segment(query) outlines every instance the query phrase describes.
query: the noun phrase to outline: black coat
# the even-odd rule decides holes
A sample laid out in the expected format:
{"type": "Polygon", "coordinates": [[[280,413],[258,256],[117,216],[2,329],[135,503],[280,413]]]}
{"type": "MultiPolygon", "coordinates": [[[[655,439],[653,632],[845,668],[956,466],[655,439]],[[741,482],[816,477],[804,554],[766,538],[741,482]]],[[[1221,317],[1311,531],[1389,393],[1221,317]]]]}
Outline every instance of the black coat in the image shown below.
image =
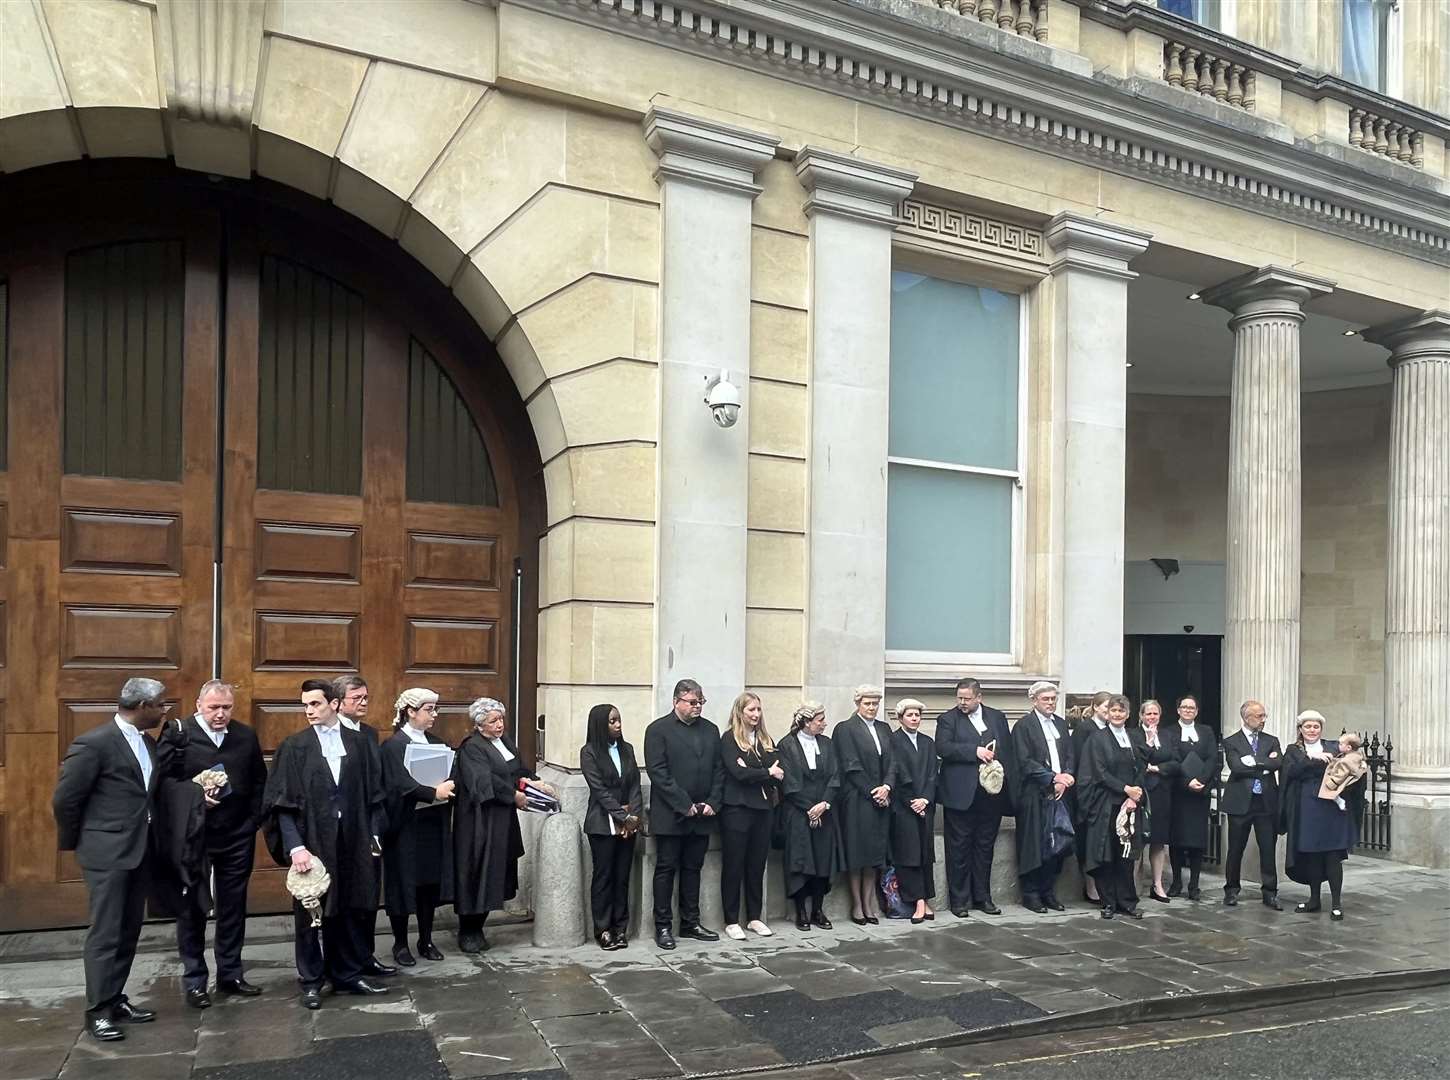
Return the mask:
{"type": "Polygon", "coordinates": [[[1250,812],[1253,796],[1252,787],[1255,779],[1261,780],[1263,806],[1266,812],[1277,817],[1279,810],[1278,773],[1283,764],[1281,745],[1276,737],[1265,732],[1259,733],[1259,750],[1253,766],[1245,765],[1242,759],[1252,754],[1252,748],[1248,738],[1242,730],[1225,737],[1222,744],[1229,774],[1220,796],[1220,811],[1230,815],[1245,815],[1250,812]]]}
{"type": "MultiPolygon", "coordinates": [[[[1079,771],[1087,765],[1086,745],[1089,739],[1104,728],[1100,728],[1093,717],[1089,715],[1078,719],[1072,727],[1073,757],[1079,771]]],[[[1073,803],[1073,819],[1075,824],[1083,824],[1086,820],[1085,794],[1082,789],[1083,777],[1074,773],[1078,783],[1070,793],[1073,803]]]]}
{"type": "Polygon", "coordinates": [[[216,806],[206,809],[205,828],[208,847],[229,845],[243,838],[253,836],[261,823],[261,808],[267,777],[267,769],[257,736],[250,726],[235,720],[229,723],[221,745],[217,746],[201,727],[194,715],[165,723],[158,742],[158,762],[166,778],[188,782],[199,773],[219,765],[226,770],[229,791],[216,806]]]}
{"type": "MultiPolygon", "coordinates": [[[[1363,813],[1366,781],[1362,779],[1343,791],[1346,809],[1341,812],[1333,801],[1318,799],[1318,793],[1328,761],[1311,759],[1299,744],[1290,745],[1284,756],[1284,785],[1281,798],[1280,831],[1286,836],[1285,851],[1286,876],[1300,884],[1315,885],[1322,871],[1322,861],[1330,858],[1345,860],[1356,841],[1363,813]],[[1324,850],[1328,833],[1333,833],[1334,850],[1324,850]]],[[[1326,751],[1332,750],[1334,742],[1326,744],[1326,751]]]]}
{"type": "Polygon", "coordinates": [[[784,847],[783,858],[787,896],[794,896],[813,878],[830,878],[844,868],[837,807],[841,794],[841,778],[837,751],[831,740],[823,735],[817,737],[818,754],[815,769],[808,769],[804,750],[793,732],[782,740],[778,748],[785,776],[782,782],[781,827],[784,847]],[[811,828],[807,814],[810,808],[823,801],[831,804],[816,828],[811,828]]]}
{"type": "Polygon", "coordinates": [[[515,795],[521,779],[537,779],[531,766],[524,761],[517,747],[505,737],[502,741],[513,757],[507,761],[490,740],[475,731],[466,737],[458,749],[455,764],[454,835],[455,909],[459,915],[485,914],[500,907],[518,891],[517,863],[524,851],[515,795]]]}
{"type": "Polygon", "coordinates": [[[1209,826],[1212,791],[1220,769],[1217,742],[1211,729],[1202,723],[1195,724],[1198,743],[1181,738],[1178,722],[1159,727],[1167,750],[1178,767],[1174,780],[1170,842],[1173,846],[1188,850],[1206,850],[1209,842],[1209,826]],[[1195,792],[1187,786],[1190,779],[1197,779],[1204,784],[1203,790],[1195,792]],[[1198,758],[1197,767],[1190,767],[1189,759],[1198,758]]]}
{"type": "Polygon", "coordinates": [[[723,804],[724,772],[720,754],[720,733],[714,724],[702,717],[685,724],[672,711],[650,723],[646,731],[644,745],[646,768],[651,781],[649,816],[650,832],[656,836],[705,834],[713,828],[717,819],[699,814],[686,817],[691,805],[705,803],[718,814],[723,804]]]}
{"type": "Polygon", "coordinates": [[[1167,845],[1171,840],[1173,794],[1179,769],[1174,750],[1170,749],[1166,727],[1160,726],[1157,747],[1146,746],[1146,731],[1139,730],[1144,737],[1148,758],[1148,764],[1157,767],[1157,772],[1145,771],[1144,787],[1148,795],[1149,809],[1148,821],[1150,829],[1149,842],[1155,845],[1167,845]]]}
{"type": "Polygon", "coordinates": [[[914,748],[906,731],[898,729],[892,733],[891,858],[894,866],[919,867],[934,864],[934,831],[938,777],[937,750],[933,740],[923,732],[918,732],[914,748]],[[910,802],[917,798],[927,799],[926,815],[920,816],[911,809],[910,802]]]}
{"type": "Polygon", "coordinates": [[[744,751],[737,744],[731,732],[727,730],[722,734],[720,743],[721,761],[724,772],[723,805],[741,807],[754,810],[769,810],[779,802],[779,783],[769,773],[770,766],[779,763],[779,750],[765,751],[756,746],[744,751]]]}
{"type": "MultiPolygon", "coordinates": [[[[1053,796],[1053,774],[1046,740],[1034,709],[1029,711],[1013,728],[1014,760],[1017,770],[1016,793],[1016,837],[1019,875],[1027,875],[1043,865],[1043,837],[1053,796]]],[[[1059,715],[1051,717],[1059,735],[1056,741],[1061,771],[1076,776],[1076,760],[1065,722],[1059,715]]],[[[1074,789],[1070,789],[1063,797],[1071,811],[1074,789]]]]}
{"type": "Polygon", "coordinates": [[[290,866],[290,849],[299,843],[323,862],[334,882],[324,898],[323,915],[332,916],[344,910],[375,910],[377,902],[377,863],[372,853],[372,838],[385,832],[384,792],[381,777],[374,772],[374,758],[360,735],[342,726],[341,737],[344,753],[338,779],[335,783],[312,726],[288,736],[277,749],[264,792],[262,810],[264,835],[270,855],[279,866],[290,866]]]}
{"type": "Polygon", "coordinates": [[[872,721],[882,750],[878,755],[865,720],[856,715],[835,725],[831,738],[838,753],[842,777],[841,824],[845,870],[885,867],[889,861],[891,806],[877,807],[869,793],[878,786],[891,784],[893,774],[891,729],[881,720],[872,721]]]}
{"type": "MultiPolygon", "coordinates": [[[[380,748],[389,825],[383,843],[384,902],[389,916],[402,916],[417,913],[416,893],[419,885],[439,887],[439,903],[452,903],[454,885],[452,823],[453,806],[450,802],[434,805],[435,792],[432,787],[418,783],[407,770],[405,763],[406,749],[411,740],[400,728],[380,748]]],[[[428,731],[425,742],[435,745],[448,745],[428,731]]]]}
{"type": "Polygon", "coordinates": [[[614,834],[628,816],[637,817],[643,825],[643,804],[640,772],[632,746],[621,739],[617,745],[621,767],[617,771],[608,750],[598,754],[590,744],[583,747],[580,754],[580,768],[590,790],[583,831],[588,835],[610,836],[614,834]]]}
{"type": "Polygon", "coordinates": [[[1116,819],[1126,797],[1125,786],[1144,786],[1149,749],[1139,731],[1130,731],[1128,749],[1120,747],[1111,730],[1104,729],[1089,736],[1084,745],[1084,761],[1079,765],[1078,782],[1080,789],[1079,800],[1086,832],[1084,868],[1089,872],[1112,864],[1118,859],[1135,856],[1146,838],[1147,815],[1140,806],[1130,852],[1125,856],[1122,841],[1116,834],[1116,819]]]}
{"type": "Polygon", "coordinates": [[[52,803],[60,851],[74,850],[81,867],[88,870],[131,870],[139,866],[152,846],[149,812],[161,776],[153,737],[141,732],[153,765],[149,785],[144,787],[142,771],[127,741],[112,719],[74,739],[63,760],[52,803]]]}
{"type": "Polygon", "coordinates": [[[983,803],[977,810],[991,809],[1003,814],[1011,814],[1016,771],[1013,755],[1014,746],[1005,714],[998,710],[982,705],[982,718],[987,730],[985,735],[979,735],[968,716],[957,706],[941,714],[937,721],[935,743],[940,761],[938,780],[939,800],[942,806],[950,810],[961,811],[970,810],[979,798],[983,803]],[[993,796],[979,789],[979,761],[977,749],[994,741],[996,758],[1006,770],[1003,791],[993,796]]]}

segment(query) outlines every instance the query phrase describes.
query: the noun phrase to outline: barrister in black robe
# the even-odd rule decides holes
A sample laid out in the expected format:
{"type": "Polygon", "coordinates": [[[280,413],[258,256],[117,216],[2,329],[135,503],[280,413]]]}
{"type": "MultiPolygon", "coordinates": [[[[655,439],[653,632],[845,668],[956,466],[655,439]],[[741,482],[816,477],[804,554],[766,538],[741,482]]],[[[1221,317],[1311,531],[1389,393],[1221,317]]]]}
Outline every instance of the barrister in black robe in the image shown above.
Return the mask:
{"type": "Polygon", "coordinates": [[[1148,799],[1148,830],[1149,862],[1152,875],[1150,898],[1161,903],[1169,903],[1163,878],[1167,862],[1167,847],[1170,841],[1172,800],[1178,768],[1176,754],[1170,747],[1170,737],[1166,728],[1161,727],[1162,707],[1156,700],[1148,699],[1140,704],[1139,722],[1148,755],[1144,786],[1148,799]]]}
{"type": "Polygon", "coordinates": [[[234,693],[229,684],[214,680],[200,687],[194,714],[165,724],[158,743],[158,763],[164,777],[163,791],[173,843],[172,865],[177,879],[176,922],[178,952],[183,965],[183,986],[189,1004],[204,1008],[210,1004],[207,992],[209,973],[205,956],[206,914],[215,909],[214,951],[218,990],[224,993],[254,996],[261,989],[245,981],[241,955],[244,946],[247,892],[254,864],[256,834],[268,772],[254,729],[233,717],[234,693]],[[200,774],[218,768],[226,773],[226,785],[213,796],[205,794],[192,780],[200,774]],[[199,806],[202,823],[199,841],[192,849],[186,827],[199,806]]]}
{"type": "Polygon", "coordinates": [[[968,678],[957,682],[956,706],[938,716],[934,739],[939,757],[938,795],[943,811],[947,891],[951,912],[959,918],[968,917],[971,906],[988,914],[1001,915],[991,896],[992,861],[1003,815],[1011,814],[1016,773],[1010,727],[1003,713],[982,703],[979,681],[968,678]],[[992,794],[979,782],[982,765],[995,761],[1005,770],[1003,787],[992,794]]]}
{"type": "Polygon", "coordinates": [[[1196,698],[1186,695],[1177,702],[1178,722],[1166,733],[1168,747],[1177,766],[1171,812],[1170,855],[1172,878],[1168,893],[1170,897],[1183,895],[1182,873],[1185,867],[1189,869],[1188,899],[1196,901],[1201,898],[1199,883],[1203,856],[1208,847],[1212,791],[1220,769],[1217,740],[1212,728],[1197,721],[1199,706],[1196,698]]]}
{"type": "Polygon", "coordinates": [[[433,786],[416,782],[406,766],[407,747],[414,743],[447,747],[431,730],[436,720],[438,694],[426,688],[410,688],[397,698],[394,734],[382,745],[381,756],[388,814],[388,830],[383,841],[383,867],[385,903],[394,939],[392,956],[400,966],[413,967],[417,959],[408,945],[409,916],[417,916],[417,956],[433,961],[444,959],[432,936],[435,909],[453,901],[452,797],[455,785],[451,778],[433,786]]]}
{"type": "Polygon", "coordinates": [[[1127,698],[1115,694],[1109,699],[1107,726],[1089,736],[1084,746],[1084,761],[1079,767],[1079,797],[1085,836],[1085,868],[1096,880],[1103,918],[1110,919],[1117,913],[1141,919],[1133,870],[1145,839],[1144,782],[1149,754],[1142,733],[1125,728],[1131,711],[1127,698]],[[1130,832],[1126,838],[1119,834],[1118,819],[1128,802],[1130,832]]]}
{"type": "Polygon", "coordinates": [[[851,920],[859,925],[879,924],[878,872],[889,863],[890,849],[892,757],[891,728],[877,719],[883,692],[877,687],[861,686],[853,694],[857,711],[852,717],[835,725],[831,736],[838,753],[842,775],[841,826],[845,867],[851,892],[851,920]]]}
{"type": "Polygon", "coordinates": [[[551,790],[539,782],[532,765],[505,734],[506,708],[495,699],[481,698],[470,704],[469,715],[476,729],[460,744],[455,762],[454,853],[454,905],[459,917],[459,944],[463,953],[477,953],[489,948],[483,931],[487,915],[518,892],[518,861],[525,852],[517,813],[528,804],[520,783],[531,779],[542,789],[551,790]]]}
{"type": "MultiPolygon", "coordinates": [[[[1083,708],[1072,724],[1073,756],[1081,768],[1086,762],[1086,746],[1089,739],[1096,733],[1107,728],[1107,711],[1110,694],[1104,690],[1094,695],[1089,706],[1083,708]]],[[[1075,853],[1083,883],[1084,898],[1093,903],[1099,903],[1095,879],[1086,867],[1086,810],[1079,790],[1074,803],[1075,853]]]]}
{"type": "MultiPolygon", "coordinates": [[[[372,758],[372,766],[376,775],[382,776],[381,747],[382,738],[377,728],[369,723],[370,692],[366,681],[358,675],[350,674],[333,679],[334,689],[338,696],[338,715],[343,726],[363,736],[367,750],[372,758]]],[[[383,963],[376,957],[376,917],[365,926],[367,942],[367,959],[364,965],[365,974],[377,976],[389,976],[397,974],[397,968],[383,963]]],[[[378,874],[378,884],[380,895],[383,885],[383,874],[378,874]]],[[[374,910],[379,906],[375,897],[374,910]]]]}
{"type": "Polygon", "coordinates": [[[295,956],[305,1007],[318,1008],[323,980],[330,981],[335,991],[366,994],[381,993],[385,988],[364,978],[367,959],[367,926],[375,917],[380,839],[386,824],[383,786],[363,737],[341,725],[336,710],[337,700],[329,680],[310,679],[303,683],[301,698],[310,726],[287,737],[276,750],[264,793],[262,809],[264,833],[270,855],[277,864],[308,872],[314,856],[322,861],[332,882],[323,899],[321,931],[311,925],[311,915],[299,901],[294,901],[295,956]]]}
{"type": "Polygon", "coordinates": [[[895,712],[900,727],[892,733],[892,757],[891,852],[902,899],[913,906],[912,921],[914,925],[935,917],[927,902],[935,893],[934,868],[935,858],[934,841],[938,760],[934,741],[920,729],[924,710],[923,702],[908,698],[898,701],[895,712]]]}
{"type": "Polygon", "coordinates": [[[1058,692],[1052,683],[1038,681],[1029,690],[1030,709],[1012,730],[1016,771],[1016,838],[1019,880],[1023,905],[1036,912],[1065,909],[1055,894],[1055,882],[1060,871],[1062,858],[1072,846],[1072,839],[1064,840],[1052,826],[1059,813],[1069,822],[1075,801],[1076,760],[1065,720],[1055,714],[1058,692]]]}
{"type": "Polygon", "coordinates": [[[1342,920],[1343,863],[1357,843],[1364,807],[1364,778],[1348,786],[1337,799],[1321,799],[1319,794],[1327,766],[1341,747],[1333,740],[1323,738],[1324,716],[1315,710],[1304,710],[1298,717],[1296,738],[1284,755],[1284,784],[1280,799],[1281,831],[1286,835],[1286,877],[1310,887],[1310,899],[1296,906],[1295,911],[1301,913],[1321,911],[1321,887],[1326,881],[1331,888],[1331,919],[1342,920]]]}
{"type": "Polygon", "coordinates": [[[825,930],[834,928],[823,910],[823,898],[831,888],[831,879],[843,866],[838,817],[835,808],[842,793],[838,754],[831,740],[823,734],[826,722],[825,706],[809,701],[798,708],[793,717],[793,731],[780,742],[780,761],[785,774],[782,782],[781,827],[786,895],[795,902],[796,928],[807,931],[813,925],[825,930]]]}

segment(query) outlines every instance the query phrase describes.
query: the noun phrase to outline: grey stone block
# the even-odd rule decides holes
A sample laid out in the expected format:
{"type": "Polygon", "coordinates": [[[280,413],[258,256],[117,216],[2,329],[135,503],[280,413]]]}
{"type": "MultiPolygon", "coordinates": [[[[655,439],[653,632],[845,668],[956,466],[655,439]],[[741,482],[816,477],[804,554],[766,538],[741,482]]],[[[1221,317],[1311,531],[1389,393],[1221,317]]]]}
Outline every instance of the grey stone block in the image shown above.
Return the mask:
{"type": "Polygon", "coordinates": [[[583,876],[582,834],[579,819],[562,812],[545,819],[535,842],[537,853],[534,871],[535,914],[533,926],[533,944],[548,948],[570,948],[584,943],[586,918],[580,884],[583,876]]]}

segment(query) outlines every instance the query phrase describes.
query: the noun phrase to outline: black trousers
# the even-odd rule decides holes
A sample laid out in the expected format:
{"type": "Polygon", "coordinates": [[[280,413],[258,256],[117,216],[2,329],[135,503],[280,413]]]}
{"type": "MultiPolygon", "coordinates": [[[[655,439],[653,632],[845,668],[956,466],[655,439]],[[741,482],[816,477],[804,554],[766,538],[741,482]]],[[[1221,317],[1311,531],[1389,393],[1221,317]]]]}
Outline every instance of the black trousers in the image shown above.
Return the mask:
{"type": "Polygon", "coordinates": [[[698,926],[700,918],[699,903],[701,873],[709,843],[709,834],[656,836],[656,860],[653,878],[654,915],[656,928],[671,927],[673,923],[673,896],[677,874],[681,928],[698,926]]]}
{"type": "Polygon", "coordinates": [[[1276,822],[1264,805],[1263,796],[1253,796],[1249,814],[1228,816],[1228,848],[1225,870],[1225,889],[1241,889],[1241,867],[1250,831],[1254,834],[1258,849],[1262,893],[1267,896],[1277,892],[1277,876],[1276,857],[1277,835],[1276,822]]]}
{"type": "Polygon", "coordinates": [[[1118,911],[1129,912],[1136,910],[1139,899],[1134,878],[1134,860],[1127,858],[1117,858],[1110,864],[1100,866],[1092,872],[1103,906],[1113,905],[1118,911]]]}
{"type": "Polygon", "coordinates": [[[1044,898],[1055,896],[1055,883],[1060,871],[1064,855],[1060,854],[1043,861],[1037,869],[1020,876],[1020,886],[1024,901],[1030,897],[1044,898]]]}
{"type": "Polygon", "coordinates": [[[83,948],[87,1014],[106,1014],[125,997],[124,989],[131,970],[144,917],[146,897],[150,881],[150,867],[144,857],[139,867],[131,870],[82,870],[88,891],[88,929],[83,948]]]}
{"type": "Polygon", "coordinates": [[[739,924],[740,896],[744,893],[747,922],[760,919],[762,914],[765,870],[770,848],[773,814],[770,809],[753,809],[736,806],[725,806],[721,816],[721,836],[722,854],[721,887],[723,916],[726,925],[739,924]]]}
{"type": "Polygon", "coordinates": [[[300,983],[304,989],[320,989],[325,979],[335,984],[352,982],[361,977],[363,965],[368,960],[368,925],[375,922],[375,911],[363,909],[348,909],[324,917],[320,929],[311,926],[311,913],[305,910],[299,901],[294,901],[295,959],[300,983]]]}
{"type": "Polygon", "coordinates": [[[596,934],[606,931],[622,933],[627,930],[629,920],[628,899],[636,842],[634,836],[627,839],[609,835],[588,835],[592,867],[590,894],[593,925],[596,934]]]}
{"type": "Polygon", "coordinates": [[[974,806],[966,810],[944,809],[944,834],[949,904],[953,909],[991,902],[991,874],[994,850],[1003,815],[994,809],[983,811],[974,806]]]}
{"type": "MultiPolygon", "coordinates": [[[[215,914],[214,952],[217,979],[226,983],[243,978],[241,955],[245,936],[247,890],[254,863],[255,833],[234,837],[225,842],[208,845],[208,857],[213,875],[212,902],[215,914]]],[[[176,924],[178,953],[183,965],[183,982],[186,989],[207,988],[209,975],[205,954],[207,912],[202,907],[203,891],[194,889],[182,898],[176,924]]]]}

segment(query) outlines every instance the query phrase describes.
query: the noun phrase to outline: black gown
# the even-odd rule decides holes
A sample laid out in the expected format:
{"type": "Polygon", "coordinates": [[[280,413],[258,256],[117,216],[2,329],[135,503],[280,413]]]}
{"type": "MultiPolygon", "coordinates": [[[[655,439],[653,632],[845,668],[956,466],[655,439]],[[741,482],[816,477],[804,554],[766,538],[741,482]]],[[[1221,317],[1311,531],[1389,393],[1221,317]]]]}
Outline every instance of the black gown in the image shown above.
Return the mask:
{"type": "Polygon", "coordinates": [[[914,748],[909,735],[899,728],[892,735],[891,858],[900,884],[902,899],[911,904],[935,896],[934,867],[935,860],[934,837],[938,762],[934,740],[923,732],[917,732],[914,748]],[[925,799],[928,803],[924,817],[914,812],[909,804],[916,799],[925,799]]]}
{"type": "Polygon", "coordinates": [[[890,859],[890,840],[891,806],[880,807],[871,799],[870,791],[892,781],[892,730],[881,720],[872,721],[881,747],[878,753],[865,720],[857,714],[833,728],[832,742],[838,752],[842,776],[841,827],[845,870],[856,870],[885,867],[890,859]]]}
{"type": "Polygon", "coordinates": [[[1206,851],[1209,845],[1209,828],[1212,790],[1219,770],[1218,747],[1213,732],[1205,724],[1195,724],[1198,743],[1182,738],[1177,721],[1166,732],[1165,747],[1177,769],[1174,779],[1171,812],[1170,845],[1184,851],[1206,851]],[[1202,791],[1195,792],[1187,786],[1190,779],[1197,779],[1205,785],[1202,791]],[[1197,757],[1196,766],[1190,759],[1197,757]]]}
{"type": "Polygon", "coordinates": [[[1084,747],[1085,761],[1079,768],[1079,803],[1086,832],[1084,844],[1085,866],[1089,873],[1095,873],[1125,859],[1131,863],[1137,856],[1145,839],[1146,816],[1140,812],[1137,816],[1135,830],[1125,855],[1123,840],[1117,836],[1116,820],[1125,798],[1124,787],[1130,786],[1144,787],[1148,750],[1140,732],[1130,732],[1128,749],[1120,747],[1110,728],[1089,735],[1084,747]]]}
{"type": "Polygon", "coordinates": [[[1357,842],[1364,801],[1365,780],[1361,779],[1343,792],[1346,809],[1341,811],[1333,800],[1319,799],[1318,794],[1327,762],[1310,758],[1296,742],[1285,751],[1283,770],[1284,783],[1280,798],[1280,831],[1286,835],[1285,854],[1285,873],[1292,881],[1311,886],[1327,879],[1327,860],[1345,860],[1357,842]]]}
{"type": "MultiPolygon", "coordinates": [[[[1045,839],[1049,814],[1055,811],[1048,744],[1034,710],[1030,710],[1012,729],[1014,747],[1013,760],[1017,769],[1016,790],[1016,840],[1019,877],[1027,877],[1043,868],[1045,839]]],[[[1057,742],[1060,770],[1076,777],[1076,762],[1063,718],[1054,715],[1053,719],[1060,736],[1057,742]]],[[[1070,814],[1075,803],[1075,788],[1069,788],[1062,798],[1070,814]]]]}
{"type": "Polygon", "coordinates": [[[459,915],[484,915],[499,908],[518,892],[518,861],[524,851],[515,797],[520,779],[537,779],[515,745],[506,738],[500,740],[514,756],[506,761],[491,741],[476,731],[462,741],[455,762],[454,837],[455,909],[459,915]]]}
{"type": "MultiPolygon", "coordinates": [[[[417,893],[419,886],[438,888],[438,903],[452,903],[453,893],[452,804],[447,802],[433,805],[434,793],[432,788],[415,781],[404,765],[406,748],[412,740],[400,728],[381,746],[381,756],[387,800],[389,827],[383,843],[384,894],[386,911],[391,916],[405,916],[417,913],[417,893]]],[[[427,744],[447,745],[430,732],[425,733],[427,744]]]]}
{"type": "Polygon", "coordinates": [[[785,774],[782,784],[781,829],[783,840],[783,864],[787,897],[824,896],[830,890],[830,879],[844,867],[837,810],[842,788],[837,752],[831,740],[823,735],[816,737],[818,752],[814,769],[808,767],[806,755],[795,732],[779,743],[780,762],[785,774]],[[811,828],[807,815],[809,809],[823,801],[833,806],[823,814],[819,827],[811,828]]]}
{"type": "Polygon", "coordinates": [[[1157,765],[1158,773],[1146,772],[1143,785],[1148,796],[1148,844],[1159,846],[1171,843],[1172,821],[1172,806],[1179,768],[1174,750],[1170,749],[1166,729],[1160,726],[1158,747],[1147,746],[1145,730],[1143,735],[1150,765],[1157,765]]]}

